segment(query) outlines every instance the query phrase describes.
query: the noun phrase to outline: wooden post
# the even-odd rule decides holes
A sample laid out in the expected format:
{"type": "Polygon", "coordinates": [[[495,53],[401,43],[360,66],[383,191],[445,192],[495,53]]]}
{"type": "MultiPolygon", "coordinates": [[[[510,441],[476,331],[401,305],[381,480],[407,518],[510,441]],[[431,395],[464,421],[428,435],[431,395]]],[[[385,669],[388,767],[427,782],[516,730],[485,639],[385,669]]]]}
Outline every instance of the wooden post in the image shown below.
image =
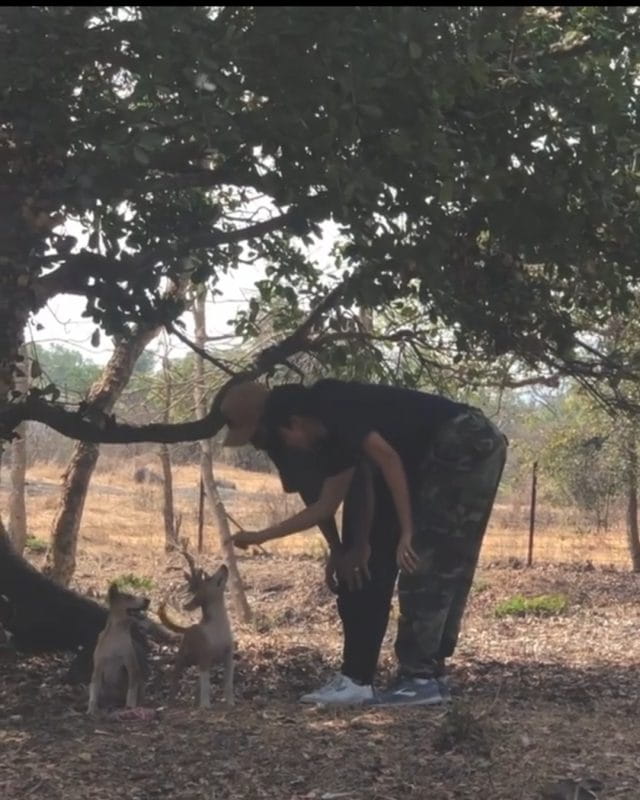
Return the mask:
{"type": "Polygon", "coordinates": [[[527,566],[531,567],[533,563],[534,535],[535,531],[536,497],[537,499],[537,477],[538,463],[536,460],[533,464],[530,514],[529,537],[528,549],[527,566]]]}
{"type": "Polygon", "coordinates": [[[203,540],[204,518],[204,483],[201,477],[199,487],[199,498],[198,521],[198,553],[203,553],[203,540]]]}

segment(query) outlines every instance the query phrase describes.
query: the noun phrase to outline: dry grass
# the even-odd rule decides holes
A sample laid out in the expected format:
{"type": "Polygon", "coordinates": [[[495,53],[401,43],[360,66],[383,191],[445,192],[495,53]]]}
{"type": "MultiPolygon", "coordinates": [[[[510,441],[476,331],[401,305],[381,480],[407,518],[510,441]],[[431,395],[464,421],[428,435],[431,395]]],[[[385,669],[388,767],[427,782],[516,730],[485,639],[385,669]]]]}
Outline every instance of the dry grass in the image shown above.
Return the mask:
{"type": "MultiPolygon", "coordinates": [[[[636,800],[640,795],[636,756],[640,727],[640,608],[637,602],[640,577],[622,572],[549,566],[526,570],[488,564],[526,554],[526,532],[497,525],[490,531],[453,666],[454,685],[464,691],[455,710],[323,711],[298,707],[297,695],[325,678],[339,662],[341,643],[333,598],[323,585],[313,537],[299,536],[269,547],[270,556],[241,557],[240,566],[256,621],[249,626],[235,625],[238,640],[237,705],[231,712],[219,706],[204,715],[190,709],[195,677],[186,678],[180,709],[166,709],[171,652],[158,651],[148,695],[159,716],[148,723],[93,722],[84,718],[85,690],[61,684],[66,659],[29,659],[4,666],[0,682],[0,797],[102,800],[141,800],[158,797],[187,800],[234,798],[277,800],[395,800],[428,797],[432,800],[540,800],[543,783],[560,778],[597,778],[606,785],[602,798],[636,800]],[[496,617],[495,608],[513,596],[566,595],[568,610],[558,618],[496,617]]],[[[96,474],[85,512],[76,582],[78,589],[103,593],[110,579],[127,574],[152,579],[152,609],[177,587],[164,555],[158,489],[132,485],[128,464],[120,470],[96,474]]],[[[294,509],[281,503],[277,478],[222,467],[218,476],[236,482],[239,491],[225,493],[232,514],[247,525],[259,527],[294,509]]],[[[541,531],[536,553],[546,560],[587,552],[594,563],[614,562],[608,540],[576,539],[575,550],[568,549],[569,533],[541,531]]],[[[197,473],[192,467],[176,469],[177,506],[183,512],[185,533],[195,537],[197,473]]],[[[29,497],[30,533],[46,539],[56,497],[41,490],[29,497]]],[[[383,651],[380,680],[388,678],[393,667],[394,613],[383,651]]],[[[30,481],[58,483],[60,469],[44,465],[31,470],[30,481]]],[[[208,560],[217,556],[215,529],[207,526],[208,560]]]]}
{"type": "MultiPolygon", "coordinates": [[[[132,482],[133,463],[110,464],[108,469],[98,469],[88,497],[83,522],[81,548],[108,553],[121,546],[137,551],[140,537],[155,551],[162,548],[161,489],[156,486],[136,485],[132,482]]],[[[618,528],[606,532],[582,531],[558,522],[558,513],[550,514],[541,509],[542,523],[535,528],[534,561],[538,563],[571,563],[627,568],[629,563],[625,531],[618,528]],[[545,524],[545,515],[551,519],[545,524]]],[[[231,515],[248,529],[265,527],[293,513],[301,507],[297,496],[283,495],[278,476],[246,471],[224,465],[216,465],[216,477],[235,482],[237,492],[225,492],[223,498],[231,515]]],[[[484,564],[512,561],[526,562],[529,536],[526,514],[517,514],[509,507],[497,503],[483,547],[482,558],[484,564]]],[[[29,502],[30,533],[40,539],[47,539],[57,501],[57,488],[60,484],[62,469],[55,464],[37,464],[29,471],[28,480],[49,488],[31,496],[29,502]]],[[[175,469],[176,508],[183,516],[183,534],[196,538],[199,475],[197,466],[180,466],[175,469]]],[[[319,555],[325,545],[319,532],[296,535],[269,545],[268,550],[279,553],[319,555]]],[[[207,509],[207,548],[212,551],[218,550],[215,527],[207,509]]]]}

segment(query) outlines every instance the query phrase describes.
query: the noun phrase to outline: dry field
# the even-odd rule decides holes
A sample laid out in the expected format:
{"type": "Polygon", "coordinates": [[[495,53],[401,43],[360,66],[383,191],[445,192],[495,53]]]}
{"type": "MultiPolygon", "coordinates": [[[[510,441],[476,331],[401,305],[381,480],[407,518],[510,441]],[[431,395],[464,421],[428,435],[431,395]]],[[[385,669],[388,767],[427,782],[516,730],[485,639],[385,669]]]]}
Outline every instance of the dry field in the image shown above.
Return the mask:
{"type": "MultiPolygon", "coordinates": [[[[61,683],[68,658],[28,659],[0,665],[0,797],[103,800],[265,798],[276,800],[399,800],[407,798],[443,800],[535,800],[547,782],[565,778],[595,778],[604,784],[598,798],[640,799],[636,751],[640,733],[640,613],[637,600],[640,578],[625,572],[624,534],[597,537],[541,528],[535,544],[540,561],[593,562],[595,570],[552,564],[528,570],[507,567],[504,560],[526,556],[526,530],[508,527],[509,511],[498,507],[487,541],[452,673],[457,698],[452,710],[333,711],[301,708],[296,702],[298,694],[322,681],[339,662],[340,640],[333,598],[322,584],[322,543],[316,536],[298,536],[268,548],[268,555],[241,558],[240,565],[255,618],[251,625],[237,625],[237,707],[227,711],[221,703],[205,714],[193,710],[194,674],[185,678],[179,708],[166,708],[171,652],[163,648],[155,653],[148,701],[158,714],[149,722],[90,721],[84,715],[86,692],[61,683]],[[568,610],[555,618],[496,618],[496,604],[515,595],[565,594],[568,610]]],[[[101,595],[111,579],[128,573],[147,580],[153,608],[175,589],[177,574],[169,570],[163,547],[159,490],[133,485],[130,467],[99,472],[95,477],[84,517],[76,586],[101,595]]],[[[237,483],[237,491],[223,493],[231,514],[249,527],[263,526],[294,510],[296,502],[279,494],[277,478],[222,467],[218,476],[237,483]]],[[[57,496],[60,468],[40,465],[29,472],[30,533],[46,540],[57,496]]],[[[195,537],[197,472],[191,468],[176,469],[176,505],[183,514],[183,533],[195,537]]],[[[391,674],[393,619],[381,662],[381,683],[391,674]]],[[[207,562],[216,560],[215,529],[207,525],[207,562]]],[[[587,794],[572,793],[557,800],[591,800],[587,794]]]]}

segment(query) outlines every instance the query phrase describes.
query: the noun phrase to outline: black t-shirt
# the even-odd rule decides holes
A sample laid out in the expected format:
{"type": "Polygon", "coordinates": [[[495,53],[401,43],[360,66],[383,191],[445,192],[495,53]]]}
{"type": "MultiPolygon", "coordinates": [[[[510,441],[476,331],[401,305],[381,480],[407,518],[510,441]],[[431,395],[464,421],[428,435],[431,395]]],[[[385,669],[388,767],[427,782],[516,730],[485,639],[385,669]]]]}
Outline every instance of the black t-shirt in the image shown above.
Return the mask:
{"type": "MultiPolygon", "coordinates": [[[[299,493],[306,505],[310,505],[318,500],[325,479],[328,475],[321,460],[314,451],[295,450],[285,447],[272,436],[265,449],[266,453],[277,469],[284,493],[299,493]]],[[[373,522],[373,532],[382,533],[386,536],[389,532],[389,527],[395,520],[395,508],[388,487],[379,471],[373,466],[372,473],[376,507],[373,522]]],[[[358,483],[357,487],[351,486],[349,491],[362,489],[362,484],[358,483]]],[[[362,501],[358,498],[354,500],[358,504],[362,501]]]]}
{"type": "Polygon", "coordinates": [[[277,441],[276,437],[271,437],[265,449],[268,456],[278,470],[282,486],[285,493],[299,493],[307,503],[313,503],[318,499],[326,474],[312,452],[287,448],[277,441]]]}
{"type": "MultiPolygon", "coordinates": [[[[443,397],[398,387],[326,379],[319,381],[305,392],[303,408],[290,407],[290,413],[313,417],[321,421],[328,434],[317,447],[314,454],[320,469],[325,475],[334,475],[354,466],[363,455],[363,441],[370,432],[377,432],[396,450],[402,460],[409,477],[424,457],[436,433],[444,423],[461,413],[467,407],[443,397]]],[[[286,387],[275,387],[272,392],[266,406],[265,421],[272,436],[276,435],[277,419],[282,416],[282,406],[288,403],[286,387]]]]}

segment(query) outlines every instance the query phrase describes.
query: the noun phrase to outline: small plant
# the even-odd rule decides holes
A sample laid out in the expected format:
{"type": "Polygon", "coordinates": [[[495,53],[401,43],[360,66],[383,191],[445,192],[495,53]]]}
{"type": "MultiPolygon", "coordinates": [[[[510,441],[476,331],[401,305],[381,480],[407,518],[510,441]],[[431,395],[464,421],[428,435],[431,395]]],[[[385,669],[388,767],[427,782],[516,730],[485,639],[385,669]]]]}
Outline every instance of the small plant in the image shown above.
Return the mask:
{"type": "Polygon", "coordinates": [[[433,742],[434,749],[438,752],[445,753],[456,749],[474,753],[483,758],[490,758],[491,752],[487,724],[481,715],[474,714],[469,706],[459,701],[454,701],[449,707],[440,724],[436,730],[433,742]]]}
{"type": "Polygon", "coordinates": [[[31,553],[36,554],[42,554],[46,552],[48,548],[48,544],[44,541],[33,536],[29,536],[26,540],[25,546],[27,550],[31,553]]]}
{"type": "Polygon", "coordinates": [[[153,582],[151,578],[137,576],[133,574],[129,573],[116,578],[113,582],[121,591],[150,591],[153,587],[153,582]]]}
{"type": "Polygon", "coordinates": [[[562,594],[552,594],[528,597],[517,595],[504,601],[496,606],[495,613],[497,618],[512,617],[523,617],[528,616],[545,617],[558,616],[564,613],[568,607],[568,598],[562,594]]]}

